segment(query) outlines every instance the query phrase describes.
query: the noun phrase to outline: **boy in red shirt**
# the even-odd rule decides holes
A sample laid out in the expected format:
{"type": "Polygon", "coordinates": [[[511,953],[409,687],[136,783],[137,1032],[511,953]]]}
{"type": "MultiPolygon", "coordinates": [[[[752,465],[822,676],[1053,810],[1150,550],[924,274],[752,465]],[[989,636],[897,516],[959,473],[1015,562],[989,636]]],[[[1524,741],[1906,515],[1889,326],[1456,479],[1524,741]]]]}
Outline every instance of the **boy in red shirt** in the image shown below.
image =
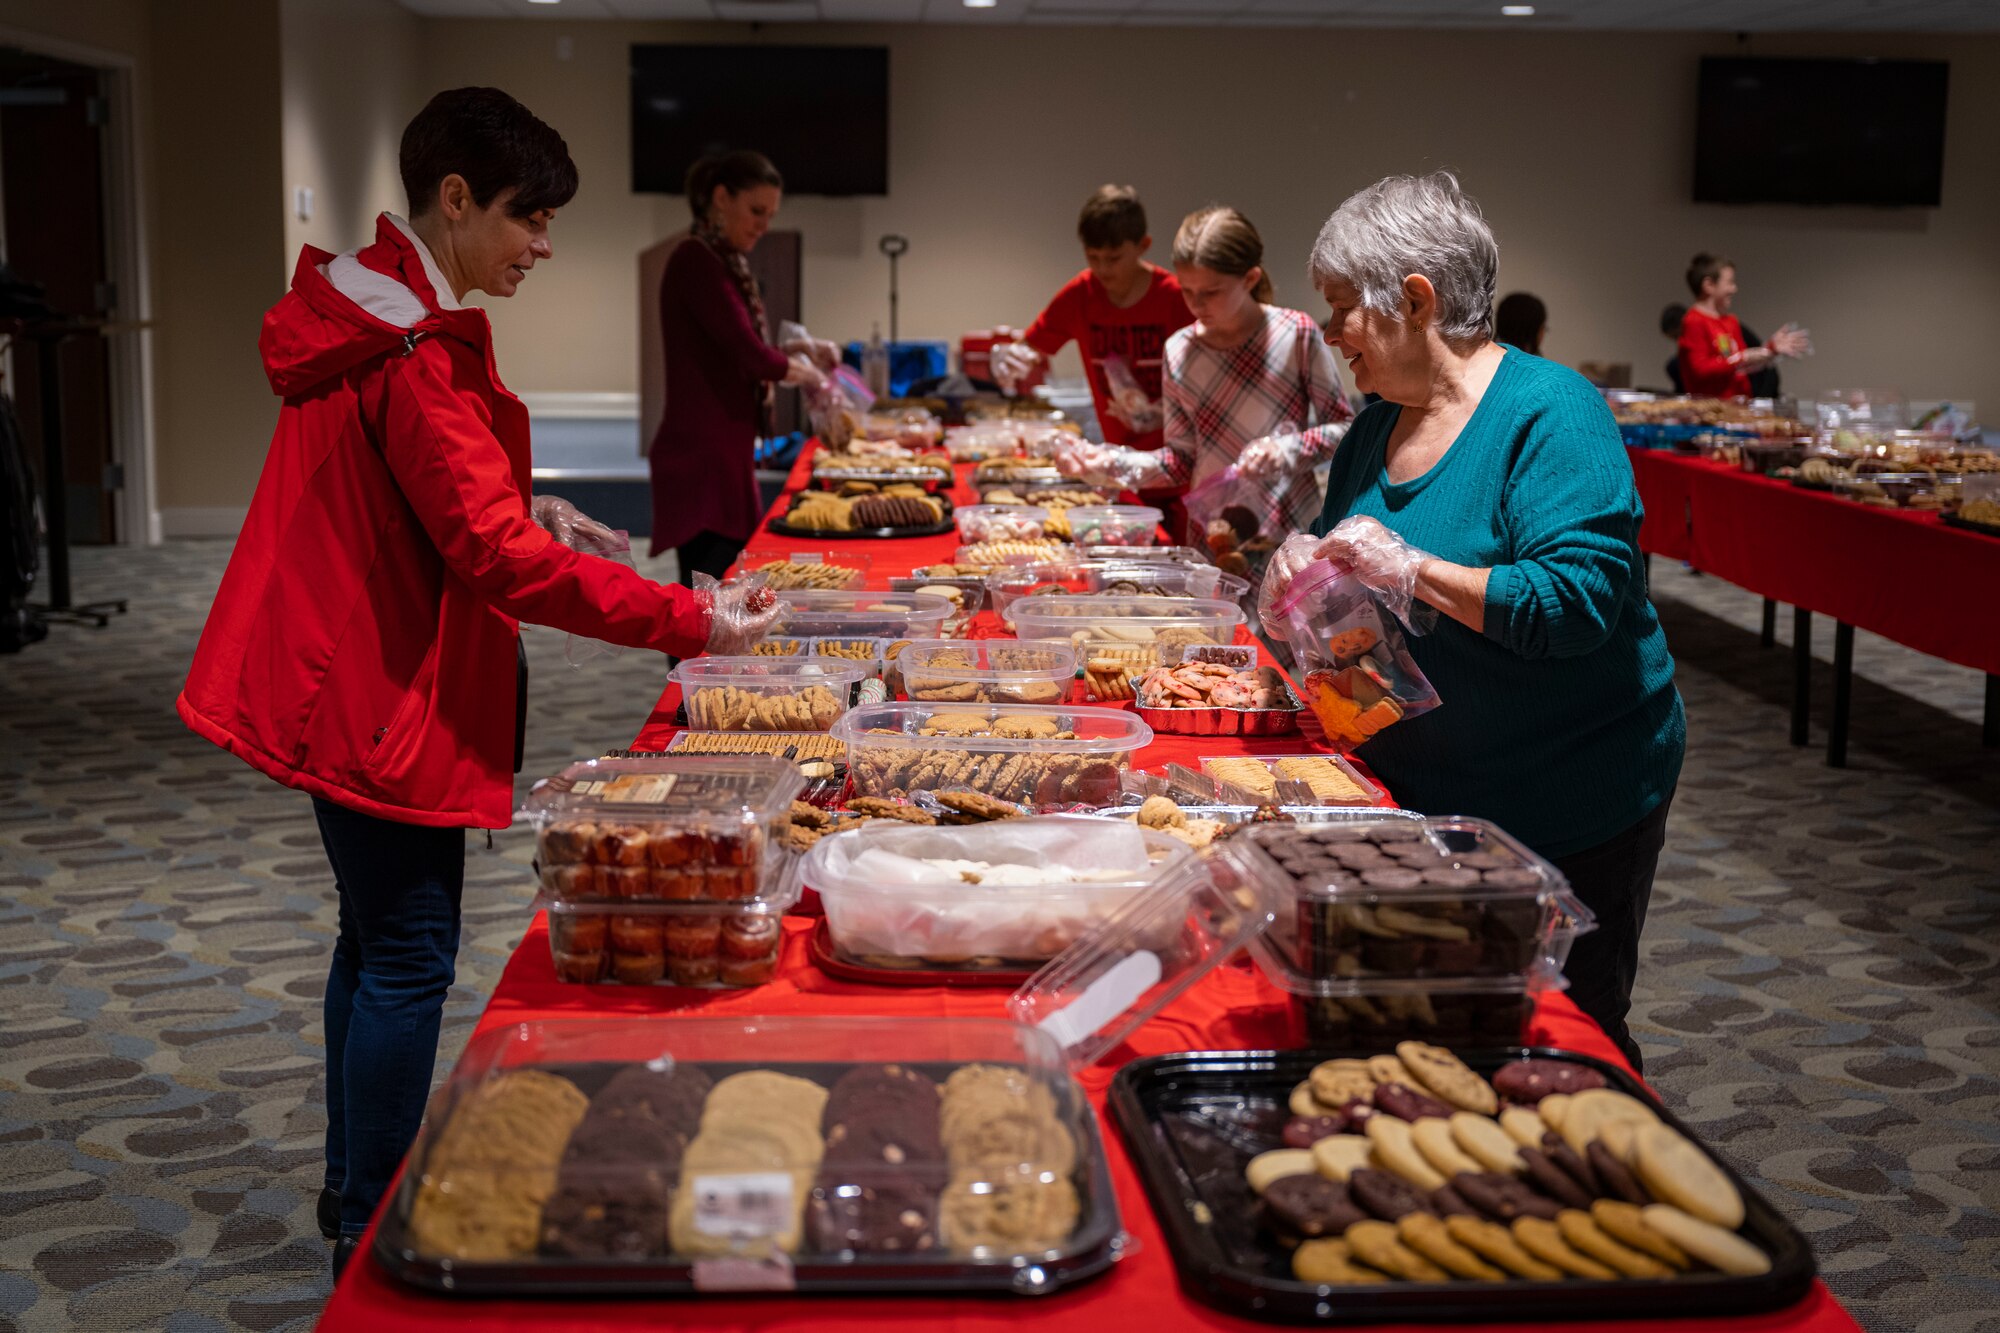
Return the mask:
{"type": "Polygon", "coordinates": [[[1018,342],[995,349],[992,362],[996,380],[1008,390],[1073,339],[1079,344],[1103,438],[1108,443],[1152,451],[1163,446],[1162,359],[1167,336],[1192,322],[1174,274],[1143,259],[1151,243],[1144,209],[1132,187],[1104,185],[1086,201],[1077,228],[1087,267],[1063,286],[1018,342]]]}
{"type": "Polygon", "coordinates": [[[1731,260],[1703,253],[1693,258],[1685,279],[1697,301],[1685,313],[1677,346],[1682,383],[1687,394],[1719,398],[1748,397],[1751,392],[1749,375],[1766,368],[1780,357],[1798,357],[1812,350],[1808,333],[1788,323],[1775,332],[1763,347],[1746,347],[1741,323],[1730,311],[1737,288],[1735,268],[1731,260]]]}

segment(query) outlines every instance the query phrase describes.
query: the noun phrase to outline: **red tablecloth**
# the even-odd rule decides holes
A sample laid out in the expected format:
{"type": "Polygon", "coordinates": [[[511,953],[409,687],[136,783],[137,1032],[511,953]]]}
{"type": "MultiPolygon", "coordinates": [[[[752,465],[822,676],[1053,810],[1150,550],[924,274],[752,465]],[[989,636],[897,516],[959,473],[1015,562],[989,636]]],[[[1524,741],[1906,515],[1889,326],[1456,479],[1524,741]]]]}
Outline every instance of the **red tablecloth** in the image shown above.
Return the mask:
{"type": "MultiPolygon", "coordinates": [[[[1134,1168],[1103,1106],[1115,1069],[1137,1057],[1191,1050],[1256,1050],[1301,1045],[1295,1004],[1240,958],[1200,983],[1079,1078],[1099,1116],[1123,1224],[1135,1244],[1111,1272],[1048,1298],[829,1298],[711,1297],[658,1300],[547,1301],[450,1299],[404,1289],[372,1262],[352,1263],[322,1316],[320,1327],[369,1333],[432,1333],[532,1326],[541,1333],[657,1327],[832,1333],[877,1333],[884,1328],[1000,1333],[1027,1325],[1045,1328],[1246,1330],[1271,1327],[1218,1312],[1183,1290],[1134,1168]]],[[[856,985],[825,976],[808,961],[812,919],[789,917],[778,975],[770,985],[743,991],[568,985],[555,980],[544,918],[538,915],[510,959],[479,1024],[479,1031],[544,1017],[700,1014],[726,1017],[781,1014],[1004,1017],[1008,990],[856,985]]],[[[1558,993],[1541,999],[1528,1040],[1624,1064],[1603,1031],[1558,993]]],[[[1796,1308],[1773,1315],[1728,1321],[1727,1328],[1758,1333],[1859,1333],[1821,1283],[1796,1308]]],[[[1142,765],[1215,753],[1274,752],[1311,748],[1296,737],[1266,741],[1163,739],[1139,754],[1142,765]]],[[[870,544],[877,557],[899,567],[949,557],[955,538],[870,544]]],[[[1720,1322],[1662,1319],[1607,1325],[1631,1333],[1706,1333],[1720,1322]]],[[[652,749],[671,737],[672,691],[633,746],[652,749]]],[[[1545,1328],[1538,1324],[1486,1325],[1499,1331],[1545,1328]]],[[[1565,1324],[1583,1333],[1597,1324],[1565,1324]]]]}
{"type": "Polygon", "coordinates": [[[1822,614],[1942,659],[1990,673],[2000,673],[2000,619],[1982,611],[2000,602],[2000,538],[1947,526],[1933,513],[1875,507],[1743,472],[1735,467],[1666,451],[1630,449],[1647,518],[1640,537],[1644,550],[1676,559],[1763,596],[1822,614]]]}

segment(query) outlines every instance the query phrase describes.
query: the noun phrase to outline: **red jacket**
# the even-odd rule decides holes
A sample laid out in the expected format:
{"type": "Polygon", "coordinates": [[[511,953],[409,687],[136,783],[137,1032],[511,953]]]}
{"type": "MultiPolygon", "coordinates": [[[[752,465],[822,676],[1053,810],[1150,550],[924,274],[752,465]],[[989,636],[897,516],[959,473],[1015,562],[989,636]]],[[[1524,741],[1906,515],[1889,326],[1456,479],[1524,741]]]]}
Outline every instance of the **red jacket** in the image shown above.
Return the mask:
{"type": "Polygon", "coordinates": [[[266,315],[260,345],[268,377],[283,402],[269,455],[176,706],[188,726],[274,779],[367,814],[418,825],[505,828],[511,815],[518,620],[542,624],[629,646],[693,656],[706,644],[708,608],[687,589],[658,585],[622,565],[568,550],[532,520],[529,415],[498,379],[485,312],[457,306],[406,224],[383,214],[374,244],[349,257],[304,249],[289,293],[266,315]]]}

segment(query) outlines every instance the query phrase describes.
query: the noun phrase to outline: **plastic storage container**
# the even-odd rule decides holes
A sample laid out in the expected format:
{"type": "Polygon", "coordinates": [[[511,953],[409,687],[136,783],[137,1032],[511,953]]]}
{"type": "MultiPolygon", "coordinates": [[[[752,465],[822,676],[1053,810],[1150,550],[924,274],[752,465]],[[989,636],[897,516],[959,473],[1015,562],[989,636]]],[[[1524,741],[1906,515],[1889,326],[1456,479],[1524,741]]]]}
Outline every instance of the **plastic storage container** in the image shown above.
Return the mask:
{"type": "Polygon", "coordinates": [[[669,677],[682,686],[688,724],[694,729],[712,731],[822,731],[830,729],[852,701],[853,685],[869,673],[864,667],[823,656],[789,658],[751,657],[691,657],[674,668],[669,677]]]}
{"type": "Polygon", "coordinates": [[[781,592],[858,590],[867,586],[873,562],[867,554],[839,551],[818,551],[789,548],[764,548],[745,552],[736,563],[737,577],[762,573],[768,586],[781,592]]]}
{"type": "Polygon", "coordinates": [[[782,917],[799,896],[795,883],[779,884],[774,876],[773,897],[733,910],[682,901],[576,902],[546,898],[552,964],[558,980],[570,983],[668,984],[696,987],[750,987],[772,980],[783,940],[782,917]]]}
{"type": "Polygon", "coordinates": [[[919,593],[804,591],[786,594],[787,609],[772,630],[773,634],[815,637],[854,637],[937,638],[946,620],[953,614],[953,606],[946,599],[919,593]]]}
{"type": "Polygon", "coordinates": [[[1075,507],[1068,510],[1066,515],[1074,541],[1081,547],[1141,547],[1154,545],[1164,514],[1160,509],[1144,506],[1108,505],[1075,507]]]}
{"type": "Polygon", "coordinates": [[[968,545],[989,542],[1018,541],[1038,541],[1045,538],[1049,510],[1037,506],[994,504],[963,505],[955,511],[955,521],[960,541],[968,545]]]}
{"type": "Polygon", "coordinates": [[[880,822],[820,840],[807,855],[799,878],[819,893],[836,955],[864,966],[946,968],[967,971],[1013,971],[1045,963],[1134,896],[1156,891],[1193,871],[1191,849],[1162,833],[1093,817],[1059,816],[1007,820],[961,827],[930,827],[880,822]]]}
{"type": "Polygon", "coordinates": [[[1225,799],[1288,804],[1313,803],[1330,806],[1372,806],[1380,804],[1386,793],[1342,756],[1319,752],[1293,755],[1252,755],[1204,756],[1200,761],[1202,772],[1217,782],[1225,799]]]}
{"type": "Polygon", "coordinates": [[[856,795],[895,797],[922,790],[969,790],[1024,804],[1105,804],[1117,801],[1121,776],[1133,752],[1152,742],[1151,729],[1127,712],[1095,708],[1049,708],[1018,705],[959,705],[906,702],[865,706],[848,712],[831,733],[848,744],[849,772],[856,795]]]}
{"type": "Polygon", "coordinates": [[[1009,610],[1009,620],[1021,638],[1072,640],[1084,654],[1097,644],[1150,647],[1157,663],[1159,650],[1194,643],[1226,644],[1232,642],[1245,617],[1240,605],[1218,599],[1168,597],[1078,596],[1055,594],[1017,600],[1009,610]]]}
{"type": "Polygon", "coordinates": [[[993,609],[1004,617],[1018,599],[1029,596],[1102,594],[1215,599],[1239,602],[1251,589],[1248,581],[1213,567],[1106,560],[1064,560],[1001,569],[987,576],[986,585],[993,609]]]}
{"type": "Polygon", "coordinates": [[[1046,1293],[1106,1269],[1125,1244],[1094,1118],[1047,1036],[997,1018],[543,1018],[476,1034],[431,1108],[378,1230],[374,1256],[400,1281],[449,1294],[669,1295],[739,1290],[1046,1293]]]}
{"type": "Polygon", "coordinates": [[[1080,552],[1085,558],[1208,566],[1213,564],[1205,552],[1189,546],[1165,546],[1131,547],[1096,545],[1081,545],[1080,552]]]}
{"type": "Polygon", "coordinates": [[[904,691],[911,700],[935,703],[988,703],[1054,705],[1066,701],[1076,674],[1076,653],[1069,641],[984,640],[911,642],[898,657],[904,691]]]}
{"type": "Polygon", "coordinates": [[[517,813],[536,830],[538,875],[547,894],[562,901],[623,900],[722,903],[739,907],[760,897],[778,825],[804,784],[795,766],[777,755],[672,756],[581,761],[534,785],[517,813]]]}
{"type": "Polygon", "coordinates": [[[1060,558],[1072,550],[1066,543],[1053,539],[986,542],[959,546],[954,557],[955,564],[991,569],[1026,564],[1042,563],[1060,558]]]}

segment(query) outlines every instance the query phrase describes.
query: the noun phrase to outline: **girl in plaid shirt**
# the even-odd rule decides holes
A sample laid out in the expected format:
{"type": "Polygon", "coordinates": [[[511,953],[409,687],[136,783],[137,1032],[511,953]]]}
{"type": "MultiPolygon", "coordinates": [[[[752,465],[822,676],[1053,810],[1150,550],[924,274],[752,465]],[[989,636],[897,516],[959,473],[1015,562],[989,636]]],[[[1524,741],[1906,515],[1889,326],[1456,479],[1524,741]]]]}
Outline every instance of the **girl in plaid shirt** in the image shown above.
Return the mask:
{"type": "Polygon", "coordinates": [[[1352,417],[1331,353],[1310,315],[1269,304],[1272,287],[1263,269],[1261,237],[1248,219],[1232,208],[1212,206],[1188,215],[1177,232],[1171,259],[1185,300],[1196,322],[1169,337],[1164,356],[1165,448],[1152,452],[1083,443],[1071,446],[1057,460],[1066,473],[1135,490],[1184,492],[1234,464],[1240,476],[1261,481],[1273,492],[1284,533],[1306,531],[1318,515],[1322,499],[1313,468],[1333,455],[1352,417]]]}

